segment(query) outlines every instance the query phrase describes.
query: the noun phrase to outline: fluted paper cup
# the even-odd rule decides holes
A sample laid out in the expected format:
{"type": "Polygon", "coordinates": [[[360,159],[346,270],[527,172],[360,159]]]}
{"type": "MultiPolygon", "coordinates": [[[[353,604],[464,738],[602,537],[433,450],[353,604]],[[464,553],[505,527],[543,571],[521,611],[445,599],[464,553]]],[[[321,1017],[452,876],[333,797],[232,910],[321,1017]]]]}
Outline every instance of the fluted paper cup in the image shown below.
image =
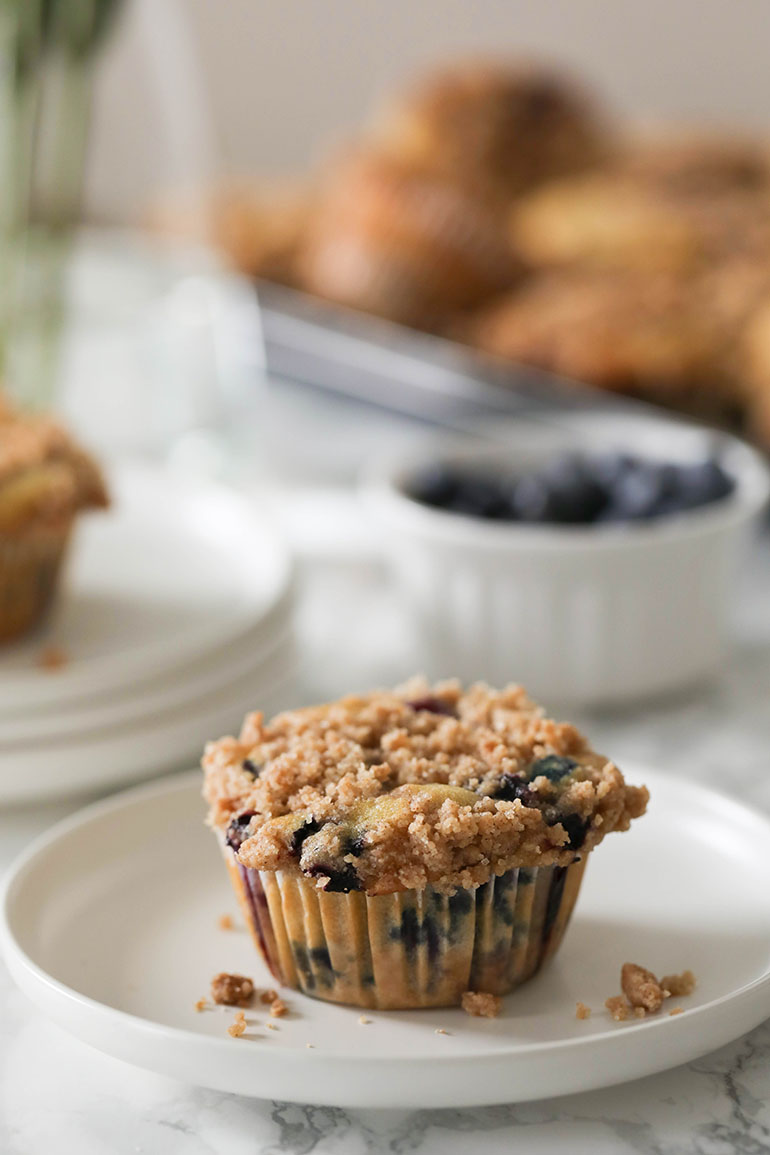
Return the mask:
{"type": "Polygon", "coordinates": [[[586,863],[584,855],[568,867],[553,866],[511,870],[474,889],[460,889],[450,896],[430,887],[370,897],[360,892],[326,893],[300,876],[286,872],[258,871],[241,866],[232,850],[224,849],[230,875],[254,941],[278,982],[317,998],[369,1008],[392,1009],[457,1005],[467,989],[503,995],[533,976],[554,953],[561,942],[576,901],[586,863]]]}

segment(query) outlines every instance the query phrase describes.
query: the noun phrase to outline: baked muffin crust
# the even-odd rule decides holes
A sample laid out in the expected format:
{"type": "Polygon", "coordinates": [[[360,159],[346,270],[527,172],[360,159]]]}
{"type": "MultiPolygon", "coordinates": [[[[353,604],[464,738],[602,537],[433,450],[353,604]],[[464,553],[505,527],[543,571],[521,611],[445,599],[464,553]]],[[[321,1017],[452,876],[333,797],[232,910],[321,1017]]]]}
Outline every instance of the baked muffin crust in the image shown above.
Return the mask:
{"type": "Polygon", "coordinates": [[[19,414],[0,394],[0,533],[15,534],[30,531],[39,526],[66,522],[81,509],[106,506],[109,502],[104,481],[96,463],[77,446],[68,433],[47,415],[19,414]]]}
{"type": "Polygon", "coordinates": [[[311,879],[324,891],[364,890],[371,895],[421,888],[429,884],[447,892],[478,885],[510,869],[569,864],[612,831],[627,829],[631,820],[644,812],[648,796],[646,788],[627,786],[615,765],[593,751],[575,727],[546,718],[517,685],[497,692],[480,683],[464,691],[456,681],[431,685],[417,678],[396,690],[348,697],[332,704],[285,712],[266,724],[259,712],[247,718],[240,738],[225,738],[208,746],[204,760],[209,819],[246,868],[294,872],[311,879]]]}

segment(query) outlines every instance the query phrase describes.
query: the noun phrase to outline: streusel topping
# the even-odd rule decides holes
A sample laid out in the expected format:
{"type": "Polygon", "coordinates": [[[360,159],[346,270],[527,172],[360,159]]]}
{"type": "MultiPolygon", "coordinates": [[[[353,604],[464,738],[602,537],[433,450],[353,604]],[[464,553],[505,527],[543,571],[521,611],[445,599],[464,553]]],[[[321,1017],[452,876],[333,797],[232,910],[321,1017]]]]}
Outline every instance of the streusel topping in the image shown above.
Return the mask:
{"type": "Polygon", "coordinates": [[[71,516],[78,509],[107,506],[108,502],[105,484],[97,465],[74,441],[60,425],[47,415],[19,413],[0,393],[0,531],[7,533],[25,530],[35,523],[71,516]]]}
{"type": "Polygon", "coordinates": [[[431,686],[421,678],[395,690],[348,697],[327,705],[286,712],[266,723],[259,712],[247,717],[240,738],[226,738],[207,746],[204,763],[209,818],[243,865],[257,869],[291,871],[315,880],[318,887],[330,891],[364,890],[374,895],[433,885],[448,891],[480,884],[514,867],[566,866],[615,830],[623,830],[646,809],[647,789],[627,785],[616,766],[592,750],[574,726],[549,720],[518,685],[495,691],[480,683],[465,691],[454,681],[431,686]]]}

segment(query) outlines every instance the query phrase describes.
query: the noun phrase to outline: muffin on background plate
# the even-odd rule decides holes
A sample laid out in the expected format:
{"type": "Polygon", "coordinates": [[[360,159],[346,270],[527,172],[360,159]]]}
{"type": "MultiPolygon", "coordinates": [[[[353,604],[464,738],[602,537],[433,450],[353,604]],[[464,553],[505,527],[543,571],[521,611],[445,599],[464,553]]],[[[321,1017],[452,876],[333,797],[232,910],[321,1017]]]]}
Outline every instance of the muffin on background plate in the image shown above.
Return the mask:
{"type": "Polygon", "coordinates": [[[521,289],[487,305],[469,320],[464,333],[471,344],[488,353],[613,390],[663,398],[685,396],[704,379],[712,352],[712,339],[692,305],[692,285],[688,279],[658,272],[654,277],[623,272],[575,269],[532,277],[521,289]]]}
{"type": "Polygon", "coordinates": [[[104,480],[96,463],[78,447],[66,431],[49,416],[26,414],[15,411],[7,400],[0,396],[0,641],[7,641],[22,635],[38,623],[52,602],[77,514],[86,509],[107,507],[108,498],[104,480]]]}
{"type": "Polygon", "coordinates": [[[536,268],[579,265],[643,271],[690,270],[711,261],[734,256],[738,251],[752,252],[766,239],[770,225],[770,160],[766,151],[754,142],[722,141],[719,137],[671,136],[656,140],[630,141],[601,170],[546,183],[514,205],[511,215],[511,239],[515,249],[536,268]]]}
{"type": "Polygon", "coordinates": [[[457,183],[408,162],[359,147],[329,166],[296,268],[303,288],[328,300],[409,325],[432,328],[450,312],[473,305],[513,284],[520,274],[519,264],[511,254],[502,214],[457,183]]]}
{"type": "Polygon", "coordinates": [[[425,74],[381,110],[371,129],[370,138],[376,146],[398,159],[461,184],[486,198],[505,203],[543,181],[591,167],[603,159],[612,147],[612,137],[603,114],[580,85],[562,71],[536,62],[469,58],[452,62],[425,74]]]}
{"type": "Polygon", "coordinates": [[[259,712],[247,718],[240,738],[225,738],[208,746],[204,759],[208,820],[219,840],[235,890],[256,943],[278,981],[321,999],[367,1007],[396,1008],[457,1005],[466,990],[502,995],[529,978],[557,951],[574,906],[589,853],[612,831],[623,830],[646,809],[647,789],[627,785],[617,767],[591,749],[574,727],[550,721],[516,685],[497,692],[480,683],[464,691],[456,681],[431,685],[417,678],[397,690],[348,697],[331,704],[286,712],[266,723],[259,712]]]}

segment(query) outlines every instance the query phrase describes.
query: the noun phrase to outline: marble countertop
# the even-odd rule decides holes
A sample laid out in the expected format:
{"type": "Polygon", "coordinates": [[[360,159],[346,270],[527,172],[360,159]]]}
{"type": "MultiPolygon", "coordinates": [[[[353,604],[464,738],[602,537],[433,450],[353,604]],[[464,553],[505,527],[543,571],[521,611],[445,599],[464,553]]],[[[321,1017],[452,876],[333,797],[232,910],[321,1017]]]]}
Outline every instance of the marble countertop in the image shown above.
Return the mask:
{"type": "MultiPolygon", "coordinates": [[[[178,1084],[100,1055],[48,1023],[13,986],[0,965],[0,1152],[4,1155],[211,1155],[274,1155],[355,1155],[381,1152],[456,1155],[510,1151],[518,1143],[531,1155],[541,1153],[674,1155],[695,1152],[711,1155],[770,1152],[770,1024],[686,1067],[606,1090],[531,1104],[480,1109],[406,1112],[359,1112],[247,1100],[178,1084]]],[[[676,702],[625,714],[599,715],[587,720],[598,745],[619,758],[648,760],[725,789],[770,812],[770,709],[770,542],[756,546],[736,599],[735,639],[731,657],[720,682],[676,702]]],[[[299,628],[306,659],[307,695],[334,693],[352,684],[384,681],[402,675],[409,634],[398,603],[373,559],[314,559],[312,582],[301,582],[299,628]],[[340,636],[355,639],[354,647],[339,649],[340,636]]],[[[33,834],[81,804],[75,802],[52,807],[17,810],[0,815],[0,867],[4,867],[33,834]]]]}

